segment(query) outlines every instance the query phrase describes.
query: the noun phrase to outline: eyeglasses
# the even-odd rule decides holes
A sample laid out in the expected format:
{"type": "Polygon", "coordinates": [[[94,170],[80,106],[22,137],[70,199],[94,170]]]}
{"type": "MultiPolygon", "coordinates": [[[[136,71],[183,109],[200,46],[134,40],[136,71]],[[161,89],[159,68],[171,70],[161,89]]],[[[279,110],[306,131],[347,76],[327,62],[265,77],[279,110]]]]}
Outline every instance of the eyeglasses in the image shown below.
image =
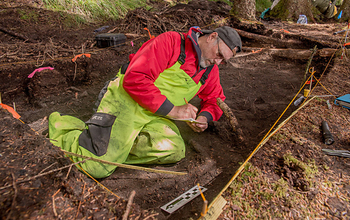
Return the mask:
{"type": "Polygon", "coordinates": [[[220,43],[220,39],[221,38],[217,37],[217,41],[218,51],[216,55],[217,58],[222,60],[220,64],[226,64],[227,62],[227,61],[224,57],[224,56],[221,51],[220,48],[219,41],[220,43]]]}
{"type": "MultiPolygon", "coordinates": [[[[226,60],[220,49],[220,45],[219,44],[221,40],[218,36],[217,39],[218,51],[216,55],[217,59],[221,59],[222,60],[220,64],[227,64],[228,62],[227,58],[226,60]]],[[[233,51],[232,49],[233,55],[232,57],[234,57],[236,54],[236,49],[234,49],[233,51]]]]}

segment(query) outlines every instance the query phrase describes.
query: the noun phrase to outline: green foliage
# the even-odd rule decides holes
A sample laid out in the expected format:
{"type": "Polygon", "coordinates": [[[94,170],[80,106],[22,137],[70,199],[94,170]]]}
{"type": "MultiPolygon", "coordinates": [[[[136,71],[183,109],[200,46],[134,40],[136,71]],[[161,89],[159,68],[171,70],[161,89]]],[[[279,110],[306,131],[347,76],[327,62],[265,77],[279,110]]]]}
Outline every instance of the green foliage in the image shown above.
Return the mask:
{"type": "Polygon", "coordinates": [[[62,21],[65,26],[71,28],[78,27],[82,24],[85,24],[87,21],[82,17],[78,15],[72,14],[60,13],[60,15],[63,21],[62,21]]]}
{"type": "Polygon", "coordinates": [[[282,178],[280,178],[277,182],[272,184],[277,197],[282,198],[286,198],[288,189],[289,187],[288,182],[287,182],[282,178]]]}
{"type": "Polygon", "coordinates": [[[229,0],[208,0],[210,1],[214,1],[215,2],[219,1],[224,2],[230,6],[232,7],[233,6],[233,2],[229,0]]]}
{"type": "Polygon", "coordinates": [[[21,19],[33,22],[37,22],[39,17],[39,15],[36,11],[28,10],[18,10],[18,12],[20,15],[20,17],[21,19]]]}
{"type": "Polygon", "coordinates": [[[301,161],[300,161],[295,158],[294,158],[290,153],[283,156],[284,160],[284,162],[287,166],[291,166],[293,165],[302,169],[304,174],[305,179],[310,185],[311,187],[313,184],[313,179],[318,172],[318,170],[317,165],[316,165],[314,160],[311,160],[307,162],[309,163],[305,163],[301,161]]]}
{"type": "Polygon", "coordinates": [[[42,0],[46,8],[57,11],[62,11],[71,14],[77,15],[81,18],[74,18],[78,24],[82,20],[93,22],[99,22],[109,20],[115,20],[124,17],[128,11],[140,7],[145,6],[147,0],[120,0],[116,1],[112,0],[42,0]]]}
{"type": "Polygon", "coordinates": [[[288,141],[288,137],[283,134],[279,133],[278,133],[274,135],[270,138],[278,142],[279,143],[284,143],[287,139],[288,141]]]}
{"type": "MultiPolygon", "coordinates": [[[[277,181],[267,178],[265,174],[257,167],[252,165],[251,163],[247,163],[244,168],[241,174],[234,180],[230,186],[231,193],[228,199],[234,205],[239,207],[239,210],[234,211],[235,219],[285,219],[285,214],[290,213],[291,209],[298,207],[301,216],[307,216],[314,220],[315,213],[314,213],[309,210],[307,206],[303,206],[300,209],[300,201],[308,201],[307,194],[297,193],[287,181],[281,178],[277,181]],[[283,212],[277,212],[270,207],[272,206],[279,210],[282,206],[288,208],[283,212]]],[[[317,169],[315,166],[314,161],[310,161],[306,164],[296,159],[289,154],[285,155],[285,163],[290,165],[297,164],[310,176],[316,173],[317,169]]]]}
{"type": "Polygon", "coordinates": [[[264,10],[268,8],[272,5],[272,1],[270,0],[256,0],[256,12],[260,12],[260,13],[264,11],[264,10]]]}
{"type": "Polygon", "coordinates": [[[280,2],[273,8],[274,9],[270,11],[270,16],[273,17],[278,18],[282,20],[287,20],[289,14],[289,10],[285,6],[285,0],[280,0],[280,2]]]}

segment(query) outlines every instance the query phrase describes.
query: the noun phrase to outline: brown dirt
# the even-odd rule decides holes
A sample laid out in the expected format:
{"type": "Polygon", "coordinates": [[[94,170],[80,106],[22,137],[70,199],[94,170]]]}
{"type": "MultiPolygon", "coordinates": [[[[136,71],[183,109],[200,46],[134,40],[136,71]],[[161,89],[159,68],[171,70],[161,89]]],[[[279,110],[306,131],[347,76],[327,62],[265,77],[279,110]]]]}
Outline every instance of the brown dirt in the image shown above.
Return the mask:
{"type": "MultiPolygon", "coordinates": [[[[135,52],[149,38],[143,28],[147,27],[154,36],[167,30],[186,31],[193,24],[208,28],[213,28],[206,24],[226,18],[229,8],[226,4],[203,1],[194,1],[187,5],[179,5],[161,10],[147,11],[140,9],[130,12],[126,19],[114,23],[104,24],[77,24],[71,21],[67,23],[68,15],[21,5],[13,7],[4,6],[0,8],[0,27],[20,34],[34,43],[29,43],[0,31],[0,89],[2,102],[11,106],[15,102],[17,111],[26,125],[13,118],[5,111],[1,109],[0,146],[0,186],[6,186],[13,183],[13,178],[17,181],[54,169],[62,167],[71,163],[67,158],[42,135],[36,135],[28,126],[56,111],[75,116],[83,120],[90,118],[96,97],[106,81],[114,76],[122,64],[126,62],[129,54],[135,52]],[[109,31],[114,26],[118,27],[116,32],[138,34],[127,39],[127,44],[112,48],[100,49],[93,46],[94,30],[105,25],[110,25],[109,31]],[[35,74],[31,79],[26,78],[34,69],[45,66],[55,67],[53,71],[46,70],[35,74]],[[82,51],[92,54],[91,58],[79,58],[75,64],[70,60],[82,51]],[[136,45],[131,47],[130,40],[136,45]]],[[[159,166],[149,166],[155,168],[187,172],[187,176],[178,176],[144,172],[119,168],[109,177],[98,181],[118,196],[112,195],[74,167],[70,170],[66,169],[0,190],[0,211],[2,219],[40,218],[47,219],[56,216],[63,219],[86,218],[100,219],[121,218],[125,211],[128,198],[132,190],[136,191],[129,219],[171,219],[198,218],[201,210],[202,202],[200,196],[170,216],[159,208],[198,183],[207,188],[206,198],[210,201],[215,197],[231,178],[239,166],[264,136],[298,91],[304,75],[307,60],[288,60],[270,55],[268,51],[253,53],[245,51],[230,61],[232,65],[220,66],[221,81],[227,98],[226,102],[236,116],[244,134],[245,142],[240,142],[224,116],[217,122],[211,123],[207,131],[200,134],[195,133],[183,123],[177,122],[187,146],[186,158],[175,165],[159,166]]],[[[226,25],[282,38],[298,38],[294,36],[283,35],[280,29],[289,29],[297,34],[307,36],[306,44],[299,47],[310,49],[310,41],[324,39],[321,34],[329,36],[342,25],[314,26],[304,26],[274,22],[263,25],[236,23],[229,19],[226,25]]],[[[276,47],[273,45],[243,38],[243,47],[276,47]]],[[[326,64],[327,58],[315,57],[312,64],[317,72],[322,72],[326,64]]],[[[325,74],[326,79],[332,70],[344,68],[349,73],[344,64],[332,62],[325,74]]],[[[343,94],[348,91],[348,84],[344,84],[336,93],[343,94]]],[[[327,41],[338,42],[340,36],[331,36],[327,41]]],[[[292,105],[282,119],[286,118],[296,107],[292,105]]],[[[284,145],[282,149],[292,149],[294,146],[284,145]]],[[[199,100],[195,99],[190,102],[198,106],[199,100]]],[[[276,176],[288,171],[279,171],[276,176]]],[[[316,133],[313,138],[320,138],[316,133]]],[[[300,150],[301,155],[307,154],[300,150]]]]}

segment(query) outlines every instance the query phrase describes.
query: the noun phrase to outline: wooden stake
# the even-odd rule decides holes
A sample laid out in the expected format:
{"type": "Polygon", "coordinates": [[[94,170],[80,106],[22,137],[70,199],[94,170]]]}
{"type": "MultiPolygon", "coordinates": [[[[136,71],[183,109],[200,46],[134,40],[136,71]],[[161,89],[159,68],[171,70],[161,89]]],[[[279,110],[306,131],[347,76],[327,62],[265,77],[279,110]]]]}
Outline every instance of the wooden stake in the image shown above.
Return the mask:
{"type": "Polygon", "coordinates": [[[309,67],[311,63],[313,58],[317,51],[317,45],[315,45],[313,49],[313,51],[308,61],[305,71],[304,78],[301,84],[301,86],[302,86],[307,78],[307,74],[309,70],[309,67]]]}
{"type": "Polygon", "coordinates": [[[128,218],[129,213],[131,208],[131,206],[133,202],[134,197],[136,193],[135,190],[133,190],[130,195],[128,201],[127,205],[126,210],[123,216],[123,220],[127,220],[128,218]]]}
{"type": "Polygon", "coordinates": [[[231,125],[234,132],[237,133],[238,137],[240,141],[244,141],[244,138],[243,133],[239,126],[237,119],[230,108],[229,107],[226,103],[221,100],[221,98],[217,98],[217,104],[224,113],[225,115],[229,120],[230,125],[231,125]]]}

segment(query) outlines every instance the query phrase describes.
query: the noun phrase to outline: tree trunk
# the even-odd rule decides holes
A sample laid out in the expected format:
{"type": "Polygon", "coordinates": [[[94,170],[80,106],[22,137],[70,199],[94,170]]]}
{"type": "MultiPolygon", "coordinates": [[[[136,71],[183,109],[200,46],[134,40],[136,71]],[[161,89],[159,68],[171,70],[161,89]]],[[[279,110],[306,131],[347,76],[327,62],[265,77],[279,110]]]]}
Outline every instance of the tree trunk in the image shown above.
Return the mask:
{"type": "Polygon", "coordinates": [[[349,21],[350,19],[350,0],[344,0],[342,5],[341,6],[338,11],[338,14],[335,16],[338,16],[340,12],[341,10],[342,12],[342,16],[340,20],[340,21],[345,22],[349,21]]]}
{"type": "Polygon", "coordinates": [[[255,0],[235,0],[233,3],[233,7],[231,11],[234,15],[235,16],[245,19],[254,21],[255,20],[256,20],[255,16],[256,8],[256,4],[255,0]]]}
{"type": "Polygon", "coordinates": [[[277,18],[283,20],[292,20],[293,22],[297,22],[299,15],[306,15],[308,19],[308,24],[310,21],[315,22],[314,19],[312,12],[312,8],[314,8],[308,0],[280,0],[277,5],[273,8],[269,14],[272,17],[277,18]]]}

